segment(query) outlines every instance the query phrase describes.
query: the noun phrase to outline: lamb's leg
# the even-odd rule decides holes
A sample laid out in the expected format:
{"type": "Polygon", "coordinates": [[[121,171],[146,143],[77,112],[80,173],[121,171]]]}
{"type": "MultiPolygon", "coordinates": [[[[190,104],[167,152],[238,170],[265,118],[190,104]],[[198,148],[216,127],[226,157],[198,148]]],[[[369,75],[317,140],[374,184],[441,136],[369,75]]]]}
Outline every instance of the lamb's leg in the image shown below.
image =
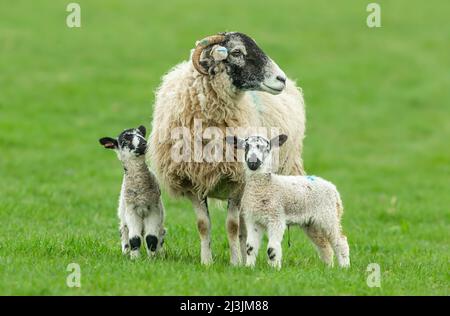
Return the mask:
{"type": "Polygon", "coordinates": [[[230,263],[233,265],[238,265],[241,261],[240,249],[239,228],[239,202],[233,199],[228,199],[228,208],[226,224],[227,234],[229,243],[230,251],[230,263]]]}
{"type": "Polygon", "coordinates": [[[252,221],[246,218],[245,222],[247,229],[246,253],[246,266],[250,267],[254,267],[256,263],[256,260],[260,245],[263,233],[263,228],[252,221]]]}
{"type": "Polygon", "coordinates": [[[143,222],[141,218],[137,214],[135,210],[126,210],[125,216],[127,224],[129,230],[129,234],[130,240],[129,238],[130,246],[131,250],[130,255],[132,259],[138,258],[140,254],[141,238],[143,227],[143,222]]]}
{"type": "Polygon", "coordinates": [[[211,224],[210,219],[207,202],[207,198],[201,201],[195,197],[191,197],[191,200],[196,213],[197,219],[197,225],[201,241],[201,264],[208,265],[212,263],[211,242],[211,238],[210,234],[211,228],[211,224]]]}
{"type": "Polygon", "coordinates": [[[281,244],[283,237],[285,229],[285,224],[278,222],[273,222],[268,225],[268,239],[269,237],[267,252],[269,265],[278,269],[282,268],[281,267],[282,257],[282,249],[281,244]]]}
{"type": "Polygon", "coordinates": [[[118,216],[120,221],[119,228],[120,235],[121,241],[121,246],[122,252],[124,255],[128,254],[130,249],[129,240],[129,232],[128,227],[126,224],[126,220],[125,216],[126,210],[123,194],[123,191],[121,191],[120,199],[119,201],[118,216]]]}
{"type": "Polygon", "coordinates": [[[312,226],[310,226],[303,229],[310,239],[315,245],[321,259],[326,265],[332,267],[333,265],[333,250],[328,239],[324,233],[320,230],[312,226]]]}
{"type": "Polygon", "coordinates": [[[160,242],[159,238],[161,238],[160,234],[162,223],[162,215],[157,209],[153,209],[148,216],[144,217],[143,221],[144,225],[144,233],[146,244],[147,254],[150,256],[154,256],[159,249],[160,242]]]}
{"type": "Polygon", "coordinates": [[[121,242],[122,254],[126,255],[127,254],[128,254],[130,249],[129,238],[129,231],[127,225],[124,224],[126,223],[121,222],[120,225],[120,232],[121,242]]]}
{"type": "Polygon", "coordinates": [[[336,255],[339,267],[345,268],[350,267],[350,261],[349,248],[346,236],[341,233],[339,228],[338,228],[331,234],[329,239],[334,251],[335,255],[336,255]]]}

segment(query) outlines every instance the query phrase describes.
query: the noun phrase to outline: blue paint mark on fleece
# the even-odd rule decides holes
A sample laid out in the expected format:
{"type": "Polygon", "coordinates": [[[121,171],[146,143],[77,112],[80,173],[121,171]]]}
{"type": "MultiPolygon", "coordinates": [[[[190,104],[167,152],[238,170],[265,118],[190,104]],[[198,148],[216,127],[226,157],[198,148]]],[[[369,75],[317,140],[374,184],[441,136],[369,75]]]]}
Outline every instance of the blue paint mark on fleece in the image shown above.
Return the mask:
{"type": "Polygon", "coordinates": [[[252,98],[252,100],[258,112],[261,113],[263,109],[262,108],[262,103],[258,95],[253,91],[251,91],[249,92],[252,98]]]}
{"type": "Polygon", "coordinates": [[[307,178],[307,179],[311,181],[314,181],[316,178],[316,176],[312,176],[310,175],[305,177],[307,178]]]}

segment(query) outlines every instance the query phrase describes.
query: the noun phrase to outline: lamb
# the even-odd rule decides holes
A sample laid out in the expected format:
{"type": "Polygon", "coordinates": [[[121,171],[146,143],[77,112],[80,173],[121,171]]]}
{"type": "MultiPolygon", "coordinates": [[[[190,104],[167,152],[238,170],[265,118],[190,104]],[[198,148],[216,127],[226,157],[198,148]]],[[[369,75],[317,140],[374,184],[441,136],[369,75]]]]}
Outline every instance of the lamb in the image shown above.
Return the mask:
{"type": "Polygon", "coordinates": [[[227,137],[227,143],[234,143],[237,148],[245,150],[245,185],[241,205],[248,233],[247,238],[247,266],[254,267],[263,232],[267,231],[269,241],[267,252],[269,265],[281,269],[282,251],[281,244],[286,225],[298,225],[303,228],[318,250],[320,257],[327,265],[332,266],[333,262],[333,250],[336,255],[340,267],[350,267],[349,247],[346,238],[342,233],[340,221],[343,213],[343,207],[339,193],[333,184],[321,178],[312,176],[287,176],[272,174],[271,167],[273,156],[273,150],[283,145],[288,137],[282,134],[270,140],[260,136],[251,136],[244,140],[237,137],[227,137]]]}
{"type": "Polygon", "coordinates": [[[148,169],[144,159],[147,146],[147,142],[145,138],[146,130],[144,126],[125,130],[117,138],[105,137],[99,140],[100,144],[105,148],[114,150],[122,163],[124,171],[118,210],[118,216],[120,220],[120,231],[122,250],[123,255],[130,253],[130,258],[135,259],[139,257],[142,237],[145,236],[146,245],[147,252],[149,256],[154,256],[163,245],[166,232],[164,225],[165,212],[161,198],[161,194],[158,182],[152,172],[148,169]]]}
{"type": "Polygon", "coordinates": [[[219,152],[225,155],[224,136],[229,128],[245,129],[252,127],[274,128],[289,135],[290,139],[282,151],[278,173],[296,175],[304,173],[301,156],[305,125],[304,103],[302,93],[273,60],[268,57],[249,36],[235,31],[212,36],[199,41],[189,60],[177,65],[164,77],[156,95],[154,108],[152,133],[149,140],[148,163],[152,165],[160,182],[175,197],[187,197],[192,203],[197,216],[197,225],[201,241],[201,263],[210,265],[212,260],[210,231],[211,227],[207,199],[212,198],[228,201],[226,226],[230,249],[230,262],[234,265],[241,263],[241,258],[245,259],[245,248],[246,232],[239,208],[244,182],[244,172],[240,162],[219,160],[209,161],[203,157],[198,160],[195,154],[195,145],[212,137],[207,134],[208,128],[214,128],[220,132],[211,142],[217,142],[219,152]],[[173,152],[179,140],[173,138],[174,131],[181,128],[186,136],[185,142],[194,148],[188,148],[182,160],[173,159],[173,152]],[[199,121],[203,131],[196,137],[196,127],[199,121]]]}

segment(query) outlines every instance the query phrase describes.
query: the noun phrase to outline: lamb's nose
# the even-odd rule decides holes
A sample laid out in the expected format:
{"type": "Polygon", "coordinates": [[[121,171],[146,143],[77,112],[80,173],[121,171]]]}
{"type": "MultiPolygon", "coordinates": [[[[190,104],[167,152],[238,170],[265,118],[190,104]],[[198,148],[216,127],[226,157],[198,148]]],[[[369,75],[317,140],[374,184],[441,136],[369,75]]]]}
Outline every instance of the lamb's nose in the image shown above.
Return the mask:
{"type": "Polygon", "coordinates": [[[281,76],[277,76],[276,79],[283,83],[286,83],[286,77],[281,76]]]}

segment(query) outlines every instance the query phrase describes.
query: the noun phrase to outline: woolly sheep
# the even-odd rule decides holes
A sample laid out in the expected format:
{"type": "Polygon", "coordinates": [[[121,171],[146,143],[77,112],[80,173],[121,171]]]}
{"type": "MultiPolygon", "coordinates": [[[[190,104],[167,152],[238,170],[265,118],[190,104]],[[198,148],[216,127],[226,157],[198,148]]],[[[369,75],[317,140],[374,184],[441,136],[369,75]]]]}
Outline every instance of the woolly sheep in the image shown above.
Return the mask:
{"type": "MultiPolygon", "coordinates": [[[[212,263],[210,225],[207,197],[228,201],[228,213],[226,223],[227,232],[230,248],[230,260],[233,265],[239,264],[242,256],[245,260],[245,247],[246,231],[240,213],[239,206],[244,182],[242,165],[235,161],[195,161],[195,151],[187,150],[187,158],[177,162],[171,155],[179,140],[172,138],[174,130],[181,127],[187,130],[187,143],[192,144],[195,139],[196,121],[200,121],[205,132],[202,136],[206,138],[206,130],[211,127],[217,128],[226,136],[228,128],[267,127],[276,127],[278,131],[289,135],[290,139],[282,151],[278,173],[294,175],[303,174],[303,166],[301,156],[305,124],[304,103],[302,93],[277,65],[257,45],[254,40],[242,33],[232,32],[211,36],[199,41],[189,60],[178,65],[165,75],[157,92],[154,108],[152,133],[149,140],[150,148],[147,155],[147,160],[153,167],[159,180],[166,189],[175,196],[185,196],[191,200],[197,216],[197,224],[201,241],[201,263],[206,264],[212,263]]],[[[223,144],[224,136],[215,138],[216,142],[223,144]]]]}
{"type": "Polygon", "coordinates": [[[236,137],[228,137],[227,142],[236,144],[237,148],[245,149],[245,187],[241,203],[248,232],[247,239],[247,266],[254,267],[263,232],[267,230],[269,242],[267,252],[269,264],[274,267],[281,268],[282,253],[281,242],[287,225],[297,225],[301,226],[317,248],[321,258],[327,265],[331,266],[333,262],[333,250],[336,255],[340,267],[346,267],[350,266],[349,249],[346,237],[342,233],[340,222],[343,212],[343,208],[339,193],[333,184],[321,178],[312,176],[287,176],[272,174],[271,165],[273,149],[280,147],[287,139],[287,135],[280,135],[270,140],[260,136],[252,136],[243,140],[236,137]]]}
{"type": "Polygon", "coordinates": [[[129,251],[132,259],[139,257],[142,236],[145,236],[148,255],[152,256],[156,254],[163,244],[166,231],[164,228],[164,219],[165,213],[161,198],[160,188],[156,178],[148,168],[144,159],[147,146],[147,142],[145,139],[146,130],[143,125],[135,129],[128,129],[122,132],[117,138],[105,137],[99,140],[100,144],[105,148],[114,150],[122,163],[124,170],[124,175],[121,188],[118,212],[118,216],[120,220],[120,232],[122,248],[122,253],[126,255],[129,251]]]}

